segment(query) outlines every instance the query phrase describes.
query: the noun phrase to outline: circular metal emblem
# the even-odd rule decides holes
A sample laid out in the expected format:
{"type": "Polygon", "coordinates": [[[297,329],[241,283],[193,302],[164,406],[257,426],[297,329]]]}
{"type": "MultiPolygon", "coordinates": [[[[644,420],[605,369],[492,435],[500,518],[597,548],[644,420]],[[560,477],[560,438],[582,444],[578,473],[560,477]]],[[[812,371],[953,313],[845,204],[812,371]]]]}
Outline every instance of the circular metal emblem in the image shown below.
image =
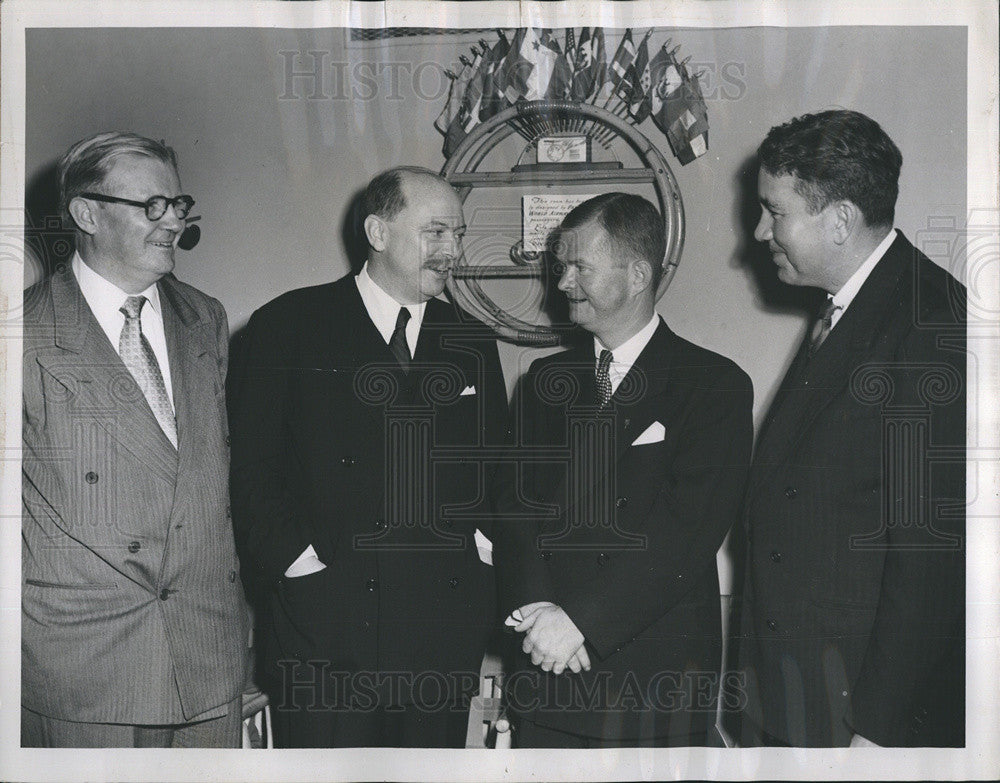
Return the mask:
{"type": "Polygon", "coordinates": [[[684,239],[684,216],[682,200],[676,180],[660,150],[626,120],[600,107],[571,101],[521,101],[475,127],[445,164],[441,174],[456,188],[466,206],[468,229],[465,258],[455,267],[448,285],[450,295],[462,308],[493,329],[501,339],[520,344],[542,346],[560,343],[566,323],[551,314],[562,298],[552,296],[553,272],[547,252],[524,247],[524,239],[512,239],[511,219],[492,227],[483,218],[502,211],[494,207],[473,207],[469,198],[473,192],[491,189],[552,192],[583,187],[591,196],[617,189],[653,188],[664,223],[666,242],[657,299],[666,291],[678,266],[684,239]],[[565,149],[558,136],[583,136],[605,160],[565,163],[565,149]],[[521,283],[507,289],[503,298],[491,283],[491,295],[484,290],[485,281],[515,280],[521,283]],[[511,168],[509,150],[515,133],[525,142],[517,163],[511,168]],[[529,309],[548,317],[549,323],[527,318],[529,309]],[[532,150],[537,158],[537,163],[522,163],[532,150]],[[631,160],[626,164],[618,154],[619,145],[631,160]]]}

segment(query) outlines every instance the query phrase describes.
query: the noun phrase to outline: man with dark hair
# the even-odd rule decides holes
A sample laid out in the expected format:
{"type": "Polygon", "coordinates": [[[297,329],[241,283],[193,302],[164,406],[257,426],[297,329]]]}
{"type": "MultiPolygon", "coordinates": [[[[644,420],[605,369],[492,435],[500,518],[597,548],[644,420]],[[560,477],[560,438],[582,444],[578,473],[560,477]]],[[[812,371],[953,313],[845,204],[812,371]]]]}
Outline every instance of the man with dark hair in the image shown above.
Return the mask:
{"type": "Polygon", "coordinates": [[[808,746],[960,746],[964,744],[965,289],[892,228],[902,156],[878,124],[858,112],[838,110],[806,115],[772,129],[760,147],[759,197],[763,210],[754,236],[769,246],[782,282],[825,290],[826,302],[776,394],[759,435],[743,507],[748,545],[739,660],[750,690],[742,741],[752,744],[808,746]]]}
{"type": "Polygon", "coordinates": [[[240,697],[245,683],[249,629],[228,509],[228,459],[224,391],[229,335],[222,304],[173,277],[174,251],[194,199],[182,193],[172,149],[132,133],[101,133],[76,143],[61,159],[58,169],[62,210],[75,228],[76,250],[71,263],[25,292],[23,402],[22,745],[54,747],[238,747],[240,740],[240,697]]]}
{"type": "Polygon", "coordinates": [[[447,182],[428,170],[402,166],[374,177],[364,195],[368,260],[358,275],[284,294],[252,315],[230,385],[233,512],[248,583],[261,597],[262,684],[271,693],[277,743],[287,747],[403,746],[408,747],[464,747],[470,692],[479,690],[479,668],[496,619],[494,574],[476,541],[486,549],[490,522],[485,500],[493,469],[482,450],[505,440],[506,395],[495,339],[487,329],[438,298],[461,255],[465,228],[460,199],[447,182]]]}
{"type": "Polygon", "coordinates": [[[752,389],[749,379],[733,362],[676,336],[653,310],[665,247],[663,220],[653,205],[635,194],[609,193],[584,202],[566,216],[552,242],[561,270],[558,288],[568,297],[571,320],[585,331],[586,345],[534,361],[523,380],[515,408],[516,447],[498,475],[499,529],[496,550],[501,602],[521,646],[507,681],[508,705],[521,718],[517,739],[520,747],[702,746],[712,741],[721,658],[722,634],[716,553],[736,515],[750,457],[752,389]]]}

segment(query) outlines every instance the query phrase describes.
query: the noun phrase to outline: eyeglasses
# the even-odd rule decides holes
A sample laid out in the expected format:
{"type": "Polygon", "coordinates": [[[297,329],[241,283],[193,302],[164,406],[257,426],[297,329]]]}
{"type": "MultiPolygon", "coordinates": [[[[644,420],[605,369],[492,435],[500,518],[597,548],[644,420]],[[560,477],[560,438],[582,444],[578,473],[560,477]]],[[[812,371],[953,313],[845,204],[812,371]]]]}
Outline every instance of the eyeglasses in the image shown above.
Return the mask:
{"type": "Polygon", "coordinates": [[[166,213],[168,206],[172,206],[178,219],[185,219],[195,203],[194,198],[186,194],[171,198],[161,195],[153,196],[144,202],[91,192],[80,193],[82,197],[110,203],[119,203],[141,208],[145,210],[146,217],[151,221],[157,221],[166,213]]]}

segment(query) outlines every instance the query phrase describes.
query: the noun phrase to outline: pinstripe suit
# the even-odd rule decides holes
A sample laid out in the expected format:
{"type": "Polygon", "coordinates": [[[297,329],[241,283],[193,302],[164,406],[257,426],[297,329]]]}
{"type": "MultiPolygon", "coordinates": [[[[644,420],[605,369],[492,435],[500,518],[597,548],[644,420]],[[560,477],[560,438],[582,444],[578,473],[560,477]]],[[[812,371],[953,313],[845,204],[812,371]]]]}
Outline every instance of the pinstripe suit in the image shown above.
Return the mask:
{"type": "Polygon", "coordinates": [[[50,718],[98,723],[173,724],[224,714],[226,704],[239,695],[245,682],[248,624],[228,510],[228,456],[224,390],[228,329],[221,304],[169,275],[160,280],[159,289],[175,399],[179,449],[174,450],[88,306],[69,267],[62,267],[50,278],[25,291],[23,405],[23,458],[22,705],[50,718]]]}

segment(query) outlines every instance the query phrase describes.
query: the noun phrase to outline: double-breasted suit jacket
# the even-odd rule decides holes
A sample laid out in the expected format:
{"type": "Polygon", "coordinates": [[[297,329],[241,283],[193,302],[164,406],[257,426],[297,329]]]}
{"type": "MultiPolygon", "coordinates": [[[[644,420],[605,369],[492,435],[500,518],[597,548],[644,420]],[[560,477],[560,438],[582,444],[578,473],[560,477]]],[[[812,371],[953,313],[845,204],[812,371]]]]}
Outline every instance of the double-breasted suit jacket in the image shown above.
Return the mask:
{"type": "Polygon", "coordinates": [[[676,336],[662,321],[604,410],[597,407],[593,343],[537,360],[524,377],[514,407],[516,445],[510,462],[498,471],[498,506],[503,524],[496,551],[504,613],[531,602],[549,600],[562,607],[584,635],[592,671],[555,676],[533,667],[518,648],[507,688],[510,707],[531,721],[575,734],[608,739],[703,736],[713,724],[721,659],[720,593],[715,555],[736,516],[750,458],[752,389],[749,379],[733,362],[676,336]]]}
{"type": "Polygon", "coordinates": [[[352,275],[332,283],[290,292],[262,307],[251,317],[230,390],[233,443],[232,481],[238,540],[248,576],[263,600],[263,669],[272,692],[295,680],[318,683],[314,688],[298,687],[283,708],[301,706],[313,698],[320,709],[447,700],[478,687],[478,673],[490,631],[496,627],[494,570],[480,559],[474,537],[476,527],[490,536],[491,520],[486,492],[495,459],[483,449],[503,443],[507,402],[495,339],[481,324],[461,318],[452,305],[435,299],[428,300],[409,373],[403,373],[366,310],[352,275]],[[282,575],[310,544],[326,568],[300,578],[282,575]]]}
{"type": "Polygon", "coordinates": [[[749,680],[748,718],[767,733],[792,745],[826,746],[847,744],[853,731],[881,745],[962,745],[964,717],[965,289],[898,234],[813,358],[800,351],[776,395],[757,443],[743,515],[749,542],[739,661],[749,680]]]}
{"type": "Polygon", "coordinates": [[[160,428],[143,395],[87,306],[71,269],[67,265],[25,292],[23,360],[22,703],[28,709],[63,720],[139,724],[182,723],[231,701],[244,689],[247,660],[248,620],[229,514],[227,430],[224,393],[228,340],[226,316],[219,302],[168,275],[158,283],[176,410],[178,445],[176,451],[160,428]]]}

